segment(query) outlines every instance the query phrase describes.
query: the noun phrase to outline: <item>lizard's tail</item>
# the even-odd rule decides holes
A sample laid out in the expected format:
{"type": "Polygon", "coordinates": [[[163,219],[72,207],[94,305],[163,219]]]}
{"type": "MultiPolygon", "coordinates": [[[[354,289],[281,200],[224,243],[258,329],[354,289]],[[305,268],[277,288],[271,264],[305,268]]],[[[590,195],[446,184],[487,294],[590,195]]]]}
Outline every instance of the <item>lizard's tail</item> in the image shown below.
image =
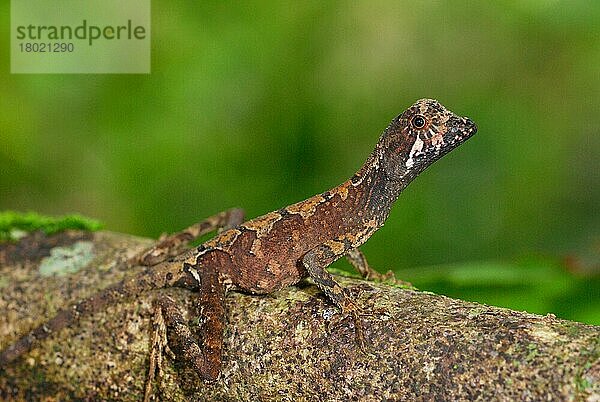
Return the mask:
{"type": "Polygon", "coordinates": [[[191,288],[197,287],[197,283],[190,274],[185,272],[181,263],[171,263],[167,262],[151,267],[135,276],[124,280],[101,291],[58,312],[56,316],[34,329],[0,352],[0,367],[4,367],[39,344],[44,339],[66,327],[74,324],[82,318],[102,310],[106,306],[111,305],[153,289],[175,286],[191,288]]]}

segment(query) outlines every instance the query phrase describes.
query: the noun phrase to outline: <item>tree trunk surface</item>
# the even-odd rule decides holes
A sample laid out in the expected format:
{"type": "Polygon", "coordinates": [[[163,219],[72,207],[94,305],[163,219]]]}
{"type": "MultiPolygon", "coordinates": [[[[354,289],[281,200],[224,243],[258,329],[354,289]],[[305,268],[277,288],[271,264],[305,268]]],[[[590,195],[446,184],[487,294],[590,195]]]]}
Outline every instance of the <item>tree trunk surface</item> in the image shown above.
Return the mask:
{"type": "MultiPolygon", "coordinates": [[[[600,401],[600,327],[457,300],[434,294],[338,276],[338,280],[353,294],[365,313],[360,319],[366,341],[364,348],[357,347],[353,320],[340,314],[310,281],[266,296],[253,296],[231,291],[226,298],[227,320],[221,378],[213,383],[206,383],[167,356],[163,362],[162,381],[155,381],[154,397],[161,400],[240,400],[249,401],[290,400],[367,401],[394,400],[569,400],[600,401]]],[[[57,333],[22,358],[0,369],[0,400],[105,400],[134,401],[142,399],[147,374],[153,313],[152,302],[159,293],[170,295],[188,312],[196,295],[184,289],[165,289],[146,293],[135,300],[126,300],[57,333]]],[[[138,267],[125,271],[119,263],[150,244],[150,240],[115,233],[70,231],[48,237],[36,232],[15,243],[0,245],[0,350],[62,308],[144,268],[138,267]]]]}

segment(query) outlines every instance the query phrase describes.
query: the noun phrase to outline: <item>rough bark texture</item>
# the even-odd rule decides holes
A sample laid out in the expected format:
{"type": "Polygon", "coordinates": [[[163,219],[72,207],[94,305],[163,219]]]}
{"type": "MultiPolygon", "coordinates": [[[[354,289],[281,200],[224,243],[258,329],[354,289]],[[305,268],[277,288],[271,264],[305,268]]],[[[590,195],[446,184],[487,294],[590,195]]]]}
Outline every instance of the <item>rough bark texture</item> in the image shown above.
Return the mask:
{"type": "MultiPolygon", "coordinates": [[[[356,347],[352,320],[339,314],[309,281],[268,296],[251,296],[233,292],[227,296],[227,321],[223,371],[220,380],[212,384],[202,383],[194,373],[183,371],[170,359],[166,359],[162,384],[155,387],[155,396],[167,400],[421,400],[600,400],[600,328],[583,324],[467,302],[423,292],[401,289],[348,278],[339,278],[369,314],[362,317],[367,343],[365,350],[356,347]]],[[[63,400],[67,399],[140,400],[146,376],[154,291],[136,300],[125,301],[56,335],[9,367],[0,367],[0,400],[63,400]]],[[[111,233],[66,232],[49,238],[39,234],[30,235],[16,244],[0,246],[0,349],[56,312],[59,308],[119,280],[128,273],[116,269],[117,263],[149,244],[149,240],[111,233]]],[[[160,290],[168,294],[188,308],[196,295],[181,289],[160,290]]]]}

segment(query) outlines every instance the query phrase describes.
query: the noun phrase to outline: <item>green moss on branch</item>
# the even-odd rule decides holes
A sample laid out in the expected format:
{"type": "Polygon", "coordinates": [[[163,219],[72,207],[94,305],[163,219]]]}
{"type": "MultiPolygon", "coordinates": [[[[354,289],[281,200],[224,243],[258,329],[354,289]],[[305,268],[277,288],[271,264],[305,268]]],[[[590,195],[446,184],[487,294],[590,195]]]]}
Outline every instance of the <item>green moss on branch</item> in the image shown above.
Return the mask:
{"type": "Polygon", "coordinates": [[[10,241],[14,241],[26,234],[38,230],[50,235],[70,229],[76,230],[95,231],[101,229],[103,225],[99,221],[75,214],[56,217],[47,216],[32,212],[1,211],[0,214],[0,242],[10,241]]]}

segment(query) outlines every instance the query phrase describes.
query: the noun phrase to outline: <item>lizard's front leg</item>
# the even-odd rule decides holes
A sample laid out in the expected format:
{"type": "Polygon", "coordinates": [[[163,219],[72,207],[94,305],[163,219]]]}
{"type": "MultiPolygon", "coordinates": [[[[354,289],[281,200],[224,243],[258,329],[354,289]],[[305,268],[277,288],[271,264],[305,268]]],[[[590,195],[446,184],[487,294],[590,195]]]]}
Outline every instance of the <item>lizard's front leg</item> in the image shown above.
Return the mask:
{"type": "Polygon", "coordinates": [[[216,214],[181,231],[161,238],[155,245],[143,251],[132,258],[129,262],[132,265],[141,265],[150,266],[155,265],[171,257],[177,256],[183,252],[189,243],[210,232],[220,229],[227,229],[241,224],[244,220],[244,210],[239,208],[233,208],[226,211],[216,214]]]}
{"type": "Polygon", "coordinates": [[[315,283],[327,296],[334,304],[344,312],[353,309],[353,303],[348,297],[346,292],[343,287],[336,282],[333,277],[326,269],[330,265],[346,253],[343,242],[333,241],[328,241],[307,252],[303,257],[302,262],[308,273],[315,283]]]}
{"type": "Polygon", "coordinates": [[[338,308],[340,308],[343,314],[351,314],[354,321],[357,341],[360,346],[364,346],[364,336],[358,315],[359,309],[342,286],[338,284],[330,273],[325,269],[331,264],[345,254],[351,247],[345,240],[335,240],[327,241],[306,253],[303,258],[302,262],[309,275],[317,285],[338,308]]]}

